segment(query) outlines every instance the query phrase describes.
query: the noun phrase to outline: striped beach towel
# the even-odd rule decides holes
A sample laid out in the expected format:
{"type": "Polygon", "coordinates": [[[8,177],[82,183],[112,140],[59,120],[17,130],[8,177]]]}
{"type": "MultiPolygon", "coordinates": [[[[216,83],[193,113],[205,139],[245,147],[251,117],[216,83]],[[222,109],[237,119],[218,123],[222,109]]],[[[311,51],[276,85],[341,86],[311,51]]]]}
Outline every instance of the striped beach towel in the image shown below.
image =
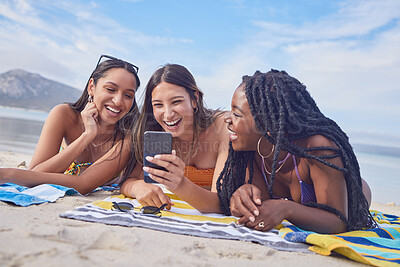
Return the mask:
{"type": "Polygon", "coordinates": [[[261,232],[242,226],[236,224],[237,217],[227,216],[219,214],[203,214],[198,211],[185,202],[181,200],[164,188],[164,192],[170,197],[174,204],[170,211],[166,210],[161,210],[161,217],[153,215],[143,214],[140,210],[141,206],[137,200],[125,197],[124,195],[117,195],[109,197],[103,200],[93,202],[66,212],[60,215],[60,217],[107,224],[131,227],[140,227],[167,232],[208,238],[238,240],[253,242],[272,247],[279,250],[312,253],[307,249],[308,245],[301,243],[290,242],[281,237],[277,229],[267,232],[261,232]],[[112,202],[129,202],[136,208],[128,213],[116,210],[112,210],[112,202]]]}
{"type": "Polygon", "coordinates": [[[355,231],[334,235],[322,234],[318,234],[314,232],[305,231],[292,225],[280,229],[280,235],[288,241],[306,243],[311,244],[310,250],[323,255],[329,255],[333,252],[338,253],[350,259],[363,263],[375,266],[400,266],[400,218],[396,216],[382,213],[377,211],[370,211],[374,218],[379,223],[379,228],[371,229],[360,231],[355,231]]]}

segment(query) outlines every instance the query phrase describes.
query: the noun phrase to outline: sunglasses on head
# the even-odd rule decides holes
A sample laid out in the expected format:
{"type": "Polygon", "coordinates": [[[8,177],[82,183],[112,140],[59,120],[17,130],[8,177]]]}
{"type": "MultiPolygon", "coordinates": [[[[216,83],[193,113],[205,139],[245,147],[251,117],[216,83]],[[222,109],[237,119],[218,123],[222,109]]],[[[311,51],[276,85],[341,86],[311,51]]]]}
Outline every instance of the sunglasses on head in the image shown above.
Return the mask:
{"type": "Polygon", "coordinates": [[[140,68],[135,65],[126,61],[120,59],[112,56],[102,54],[99,59],[96,66],[97,69],[97,67],[102,61],[102,59],[117,60],[122,61],[126,63],[131,66],[132,66],[132,68],[136,71],[134,72],[138,73],[139,69],[140,68]]]}
{"type": "MultiPolygon", "coordinates": [[[[161,211],[165,206],[166,208],[167,204],[163,204],[163,205],[159,207],[153,206],[145,206],[140,209],[143,214],[148,214],[155,215],[159,217],[161,217],[161,211]]],[[[112,208],[112,210],[118,210],[123,212],[127,212],[135,209],[135,207],[130,203],[126,202],[122,202],[116,203],[118,202],[111,202],[113,203],[112,208]]]]}

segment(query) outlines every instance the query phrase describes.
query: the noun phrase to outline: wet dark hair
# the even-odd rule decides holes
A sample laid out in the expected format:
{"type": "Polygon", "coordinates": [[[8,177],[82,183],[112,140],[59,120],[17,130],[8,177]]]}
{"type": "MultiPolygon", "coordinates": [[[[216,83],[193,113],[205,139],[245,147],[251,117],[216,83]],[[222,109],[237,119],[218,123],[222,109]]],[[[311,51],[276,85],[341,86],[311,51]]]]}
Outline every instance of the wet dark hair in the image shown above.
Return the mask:
{"type": "MultiPolygon", "coordinates": [[[[270,72],[262,73],[258,71],[252,76],[244,76],[242,81],[249,106],[257,127],[268,141],[275,145],[275,149],[271,174],[271,182],[268,186],[269,195],[274,196],[272,191],[279,153],[282,149],[296,156],[315,160],[344,173],[348,196],[348,219],[339,211],[329,206],[316,203],[308,203],[307,206],[318,208],[334,213],[346,224],[347,230],[353,230],[372,227],[376,225],[369,211],[368,203],[362,191],[362,182],[358,162],[347,136],[334,121],[324,116],[307,90],[305,86],[296,79],[290,76],[284,71],[271,70],[270,72]],[[337,147],[323,147],[303,148],[295,145],[292,141],[317,134],[322,135],[335,143],[337,147]],[[340,157],[344,165],[343,169],[325,160],[340,157]],[[319,156],[313,155],[311,151],[329,151],[329,153],[319,156]]],[[[217,181],[217,188],[221,209],[226,215],[230,215],[230,198],[237,188],[245,183],[246,170],[249,166],[250,178],[248,182],[252,184],[254,152],[240,151],[234,151],[230,142],[229,154],[223,170],[217,181]]]]}
{"type": "Polygon", "coordinates": [[[213,110],[206,108],[203,99],[203,92],[198,87],[194,78],[186,67],[176,64],[167,64],[156,70],[149,80],[146,86],[144,102],[142,107],[137,126],[134,131],[134,147],[137,160],[143,161],[143,135],[145,131],[163,131],[162,126],[158,124],[153,115],[152,94],[154,88],[162,82],[166,82],[183,87],[189,95],[191,100],[196,102],[197,111],[194,111],[193,123],[194,127],[193,145],[195,144],[198,136],[201,132],[205,130],[215,121],[217,117],[223,114],[223,112],[218,110],[213,110]]]}
{"type": "MultiPolygon", "coordinates": [[[[140,81],[138,75],[136,71],[131,64],[119,59],[110,59],[102,62],[98,65],[92,73],[90,77],[80,98],[74,103],[67,103],[74,111],[80,112],[84,109],[88,101],[89,94],[88,93],[88,88],[90,80],[93,79],[95,85],[97,85],[98,80],[106,75],[108,71],[112,69],[121,68],[133,74],[135,78],[136,82],[136,90],[140,85],[140,81]]],[[[133,129],[139,115],[139,111],[137,105],[135,97],[132,106],[125,116],[118,121],[114,129],[113,136],[113,146],[118,139],[122,140],[121,149],[123,146],[124,140],[127,136],[131,135],[133,129]]],[[[124,177],[129,175],[132,170],[126,169],[124,173],[124,177]]],[[[130,158],[131,164],[135,165],[134,155],[131,155],[130,158]]]]}

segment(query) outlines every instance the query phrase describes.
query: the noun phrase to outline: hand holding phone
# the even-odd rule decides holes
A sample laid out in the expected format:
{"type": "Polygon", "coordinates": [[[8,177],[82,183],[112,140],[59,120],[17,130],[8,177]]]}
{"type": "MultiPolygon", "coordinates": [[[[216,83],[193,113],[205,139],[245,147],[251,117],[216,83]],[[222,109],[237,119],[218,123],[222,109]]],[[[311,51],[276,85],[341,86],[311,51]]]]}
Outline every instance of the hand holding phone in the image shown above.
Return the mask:
{"type": "MultiPolygon", "coordinates": [[[[167,132],[153,131],[146,131],[144,134],[144,142],[143,161],[144,167],[148,167],[167,171],[166,169],[157,165],[146,160],[146,157],[149,156],[153,157],[159,154],[172,154],[172,134],[167,132]]],[[[144,170],[144,181],[147,183],[157,183],[152,179],[150,178],[148,173],[144,170]]]]}

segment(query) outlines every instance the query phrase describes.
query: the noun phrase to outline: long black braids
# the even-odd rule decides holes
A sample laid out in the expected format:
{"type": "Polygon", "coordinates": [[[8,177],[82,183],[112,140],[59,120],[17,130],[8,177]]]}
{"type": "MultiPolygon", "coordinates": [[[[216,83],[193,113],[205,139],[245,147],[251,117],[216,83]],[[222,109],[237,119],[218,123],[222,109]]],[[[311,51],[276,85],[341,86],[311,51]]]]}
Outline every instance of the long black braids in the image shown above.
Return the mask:
{"type": "MultiPolygon", "coordinates": [[[[347,136],[334,121],[324,116],[303,84],[283,71],[271,70],[270,72],[262,73],[258,71],[252,76],[243,76],[246,97],[257,127],[268,141],[275,145],[275,150],[273,158],[271,181],[268,186],[269,196],[273,195],[273,187],[276,168],[277,170],[279,151],[284,150],[296,156],[315,160],[344,173],[346,181],[348,197],[348,219],[339,211],[329,206],[316,203],[310,203],[306,205],[332,212],[345,222],[348,230],[353,230],[377,226],[368,210],[368,203],[363,193],[359,165],[347,136]],[[299,139],[308,137],[316,134],[320,134],[333,141],[337,147],[322,147],[304,148],[294,145],[293,141],[299,139]],[[326,160],[341,157],[344,167],[342,168],[326,160]],[[330,153],[318,156],[314,155],[312,151],[329,151],[330,153]]],[[[229,156],[217,181],[217,187],[221,209],[226,215],[230,215],[229,201],[235,190],[245,183],[246,168],[249,167],[250,178],[248,183],[252,183],[253,163],[254,152],[244,152],[234,151],[230,144],[229,156]]]]}

